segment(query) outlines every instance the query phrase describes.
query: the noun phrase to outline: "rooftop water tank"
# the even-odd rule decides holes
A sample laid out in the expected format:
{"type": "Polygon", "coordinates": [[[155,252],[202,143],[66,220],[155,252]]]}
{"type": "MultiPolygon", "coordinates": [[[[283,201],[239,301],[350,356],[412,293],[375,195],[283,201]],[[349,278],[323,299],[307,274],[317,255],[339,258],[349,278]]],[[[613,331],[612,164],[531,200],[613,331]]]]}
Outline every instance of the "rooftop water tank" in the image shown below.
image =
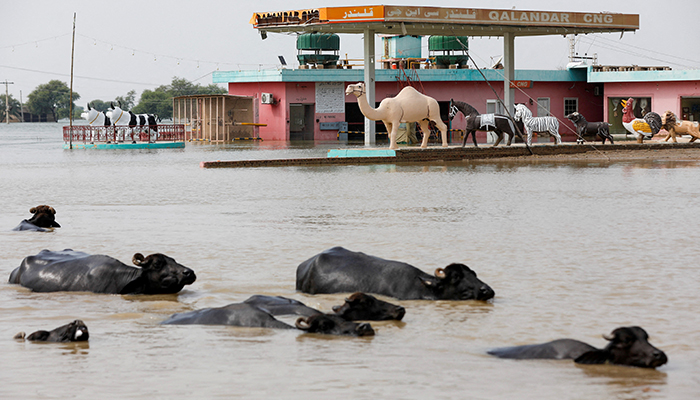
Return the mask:
{"type": "Polygon", "coordinates": [[[297,36],[297,47],[298,53],[297,57],[300,65],[312,64],[321,65],[326,65],[335,64],[339,58],[338,52],[340,48],[340,39],[338,35],[334,34],[310,33],[297,36]]]}
{"type": "Polygon", "coordinates": [[[468,41],[469,37],[465,36],[430,36],[428,40],[429,53],[431,58],[434,57],[436,64],[440,66],[454,65],[458,65],[461,67],[466,67],[468,60],[468,41]]]}

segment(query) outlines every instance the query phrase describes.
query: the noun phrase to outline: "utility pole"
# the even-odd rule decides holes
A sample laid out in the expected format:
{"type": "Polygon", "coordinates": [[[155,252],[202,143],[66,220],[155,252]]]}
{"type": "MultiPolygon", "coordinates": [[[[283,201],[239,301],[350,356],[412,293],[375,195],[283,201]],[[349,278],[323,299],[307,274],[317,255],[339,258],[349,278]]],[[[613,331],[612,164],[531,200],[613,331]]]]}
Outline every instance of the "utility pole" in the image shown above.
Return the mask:
{"type": "Polygon", "coordinates": [[[8,82],[6,79],[4,82],[0,82],[0,83],[4,83],[6,87],[6,123],[9,124],[9,92],[8,85],[10,84],[14,84],[14,82],[8,82]]]}

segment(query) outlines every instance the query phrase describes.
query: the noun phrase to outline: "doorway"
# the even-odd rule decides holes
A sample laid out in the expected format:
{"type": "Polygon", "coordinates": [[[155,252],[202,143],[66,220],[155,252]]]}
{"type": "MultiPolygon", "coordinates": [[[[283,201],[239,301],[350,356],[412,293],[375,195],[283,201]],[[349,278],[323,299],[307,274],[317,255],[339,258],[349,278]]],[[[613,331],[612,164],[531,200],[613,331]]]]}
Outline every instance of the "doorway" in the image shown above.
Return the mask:
{"type": "Polygon", "coordinates": [[[305,140],[314,140],[314,118],[315,108],[313,104],[290,104],[290,141],[305,140]]]}

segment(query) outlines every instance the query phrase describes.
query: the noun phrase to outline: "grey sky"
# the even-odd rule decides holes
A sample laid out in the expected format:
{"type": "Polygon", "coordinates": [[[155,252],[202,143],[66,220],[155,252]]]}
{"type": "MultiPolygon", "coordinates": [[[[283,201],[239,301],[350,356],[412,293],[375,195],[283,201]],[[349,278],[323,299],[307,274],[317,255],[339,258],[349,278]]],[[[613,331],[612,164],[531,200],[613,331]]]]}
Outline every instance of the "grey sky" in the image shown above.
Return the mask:
{"type": "MultiPolygon", "coordinates": [[[[279,68],[278,55],[284,56],[290,66],[296,66],[295,36],[271,33],[264,42],[248,22],[254,12],[338,6],[385,4],[532,10],[590,12],[608,12],[640,14],[640,29],[634,33],[578,36],[578,53],[598,54],[600,65],[667,65],[675,69],[700,69],[698,22],[700,2],[696,0],[657,1],[651,0],[622,1],[594,0],[571,2],[556,0],[507,1],[501,0],[446,0],[428,4],[423,1],[407,0],[396,2],[355,2],[340,0],[267,1],[211,0],[185,1],[180,0],[160,1],[2,1],[0,48],[0,81],[8,80],[15,83],[8,88],[15,98],[25,97],[38,85],[55,78],[69,83],[73,12],[77,13],[75,47],[74,90],[81,95],[79,105],[95,99],[109,101],[134,89],[137,93],[137,100],[143,90],[169,83],[174,75],[205,85],[212,83],[211,72],[215,70],[246,70],[279,68]]],[[[568,40],[561,36],[516,38],[516,69],[563,69],[568,61],[568,40]]],[[[481,67],[488,66],[492,59],[502,54],[502,40],[495,38],[471,38],[470,53],[481,67]]],[[[358,35],[341,35],[341,57],[362,58],[362,38],[358,35]]],[[[381,41],[377,39],[377,54],[382,55],[381,41]]]]}

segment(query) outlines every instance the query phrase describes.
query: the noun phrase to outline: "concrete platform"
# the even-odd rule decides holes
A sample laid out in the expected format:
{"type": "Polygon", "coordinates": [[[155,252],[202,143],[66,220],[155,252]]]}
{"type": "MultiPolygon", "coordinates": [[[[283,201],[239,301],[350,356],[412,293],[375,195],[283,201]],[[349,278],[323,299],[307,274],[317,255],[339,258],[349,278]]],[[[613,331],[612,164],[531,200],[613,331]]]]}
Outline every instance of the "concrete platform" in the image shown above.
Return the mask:
{"type": "Polygon", "coordinates": [[[501,146],[497,147],[482,146],[477,148],[473,147],[441,147],[435,146],[422,149],[418,147],[396,149],[394,156],[390,156],[381,151],[389,148],[368,149],[376,152],[369,151],[359,156],[352,152],[333,152],[339,156],[320,158],[225,161],[206,161],[200,163],[200,167],[205,168],[277,167],[284,166],[356,165],[377,164],[426,163],[479,160],[535,156],[549,156],[582,154],[594,152],[598,153],[619,152],[647,152],[651,150],[700,149],[700,143],[680,143],[654,142],[641,144],[627,142],[613,145],[567,143],[560,145],[547,144],[531,146],[532,155],[524,145],[501,146]]]}

